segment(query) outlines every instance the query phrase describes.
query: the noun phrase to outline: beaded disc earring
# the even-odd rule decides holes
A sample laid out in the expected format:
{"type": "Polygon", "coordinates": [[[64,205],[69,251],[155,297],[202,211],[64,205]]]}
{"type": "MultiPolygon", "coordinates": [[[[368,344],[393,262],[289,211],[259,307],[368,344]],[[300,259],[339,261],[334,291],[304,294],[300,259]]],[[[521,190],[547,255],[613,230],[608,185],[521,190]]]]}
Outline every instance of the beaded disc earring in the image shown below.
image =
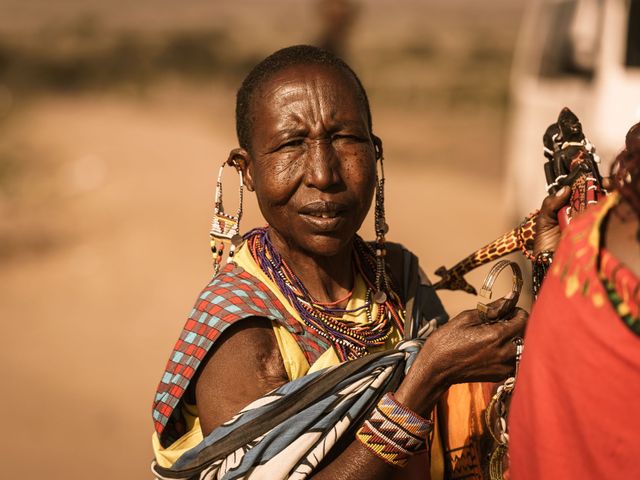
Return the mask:
{"type": "Polygon", "coordinates": [[[383,160],[382,152],[376,147],[376,155],[380,165],[378,173],[377,161],[376,164],[376,178],[375,201],[375,229],[376,237],[375,244],[376,266],[376,277],[375,279],[376,291],[373,298],[376,303],[381,304],[385,303],[387,300],[386,290],[388,289],[385,263],[386,250],[385,241],[385,236],[389,229],[385,219],[384,200],[384,181],[385,183],[383,160]]]}
{"type": "Polygon", "coordinates": [[[239,187],[239,205],[237,213],[235,216],[225,213],[222,200],[222,177],[227,161],[225,161],[220,168],[216,185],[214,212],[210,233],[210,244],[213,257],[214,276],[219,273],[223,255],[225,250],[225,244],[229,243],[229,250],[227,258],[227,263],[233,264],[234,268],[233,272],[237,274],[241,272],[241,268],[236,265],[233,259],[236,248],[242,244],[243,239],[240,233],[240,222],[242,215],[244,182],[242,170],[238,170],[240,186],[239,187]]]}

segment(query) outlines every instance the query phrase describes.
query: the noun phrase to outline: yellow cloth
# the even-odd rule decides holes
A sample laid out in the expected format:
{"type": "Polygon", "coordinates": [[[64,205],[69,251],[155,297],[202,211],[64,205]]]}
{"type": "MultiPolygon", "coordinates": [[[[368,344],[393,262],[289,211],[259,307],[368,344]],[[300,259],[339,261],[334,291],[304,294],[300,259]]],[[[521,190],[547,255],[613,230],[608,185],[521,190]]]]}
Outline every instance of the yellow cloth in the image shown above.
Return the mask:
{"type": "Polygon", "coordinates": [[[167,468],[172,466],[182,454],[199,444],[203,439],[202,431],[200,427],[200,421],[197,412],[197,408],[193,405],[189,405],[185,402],[181,402],[182,413],[186,422],[187,432],[169,446],[165,448],[160,443],[157,432],[152,433],[152,446],[157,463],[162,467],[167,468]]]}
{"type": "MultiPolygon", "coordinates": [[[[273,329],[289,380],[295,380],[305,375],[330,366],[334,366],[340,363],[338,356],[332,347],[327,350],[310,366],[303,353],[293,336],[285,327],[273,321],[273,329]]],[[[184,453],[195,446],[203,440],[200,424],[195,406],[188,406],[182,409],[189,428],[188,432],[171,445],[165,448],[161,446],[156,433],[153,434],[152,443],[156,460],[161,467],[170,467],[184,453]]],[[[256,263],[245,243],[235,252],[234,259],[236,264],[265,284],[284,306],[291,317],[303,324],[299,315],[282,294],[279,289],[267,276],[256,263]]],[[[366,287],[364,280],[358,275],[355,280],[354,290],[346,309],[353,310],[363,305],[365,301],[366,287]]],[[[432,471],[431,480],[437,480],[443,478],[442,472],[442,456],[438,435],[434,435],[434,444],[432,450],[432,471]]],[[[394,328],[385,345],[369,349],[369,353],[393,348],[402,338],[401,332],[394,328]]],[[[368,322],[365,310],[361,309],[354,313],[346,313],[342,319],[364,324],[368,322]]],[[[377,305],[371,315],[375,318],[377,305]]]]}

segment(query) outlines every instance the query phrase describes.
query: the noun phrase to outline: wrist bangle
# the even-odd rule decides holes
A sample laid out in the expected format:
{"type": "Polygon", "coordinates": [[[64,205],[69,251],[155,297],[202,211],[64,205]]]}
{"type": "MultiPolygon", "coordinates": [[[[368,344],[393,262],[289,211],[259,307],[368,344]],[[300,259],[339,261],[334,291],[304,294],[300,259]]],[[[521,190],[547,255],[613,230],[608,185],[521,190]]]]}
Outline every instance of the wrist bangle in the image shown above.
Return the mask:
{"type": "Polygon", "coordinates": [[[545,250],[537,254],[532,264],[532,288],[534,297],[537,297],[543,282],[543,281],[553,262],[554,251],[545,250]]]}
{"type": "Polygon", "coordinates": [[[370,417],[365,421],[356,434],[357,439],[369,450],[387,463],[396,467],[405,467],[410,457],[419,452],[424,451],[429,434],[433,428],[433,421],[422,417],[397,401],[392,393],[386,393],[373,410],[370,417]]]}

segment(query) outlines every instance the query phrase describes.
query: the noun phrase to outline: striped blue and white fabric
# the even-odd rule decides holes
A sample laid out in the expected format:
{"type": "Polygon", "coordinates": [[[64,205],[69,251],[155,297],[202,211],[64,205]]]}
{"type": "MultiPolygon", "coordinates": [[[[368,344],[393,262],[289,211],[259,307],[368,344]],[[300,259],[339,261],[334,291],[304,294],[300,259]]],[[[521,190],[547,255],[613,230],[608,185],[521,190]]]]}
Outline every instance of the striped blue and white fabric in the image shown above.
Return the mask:
{"type": "Polygon", "coordinates": [[[270,479],[290,479],[300,480],[308,478],[323,460],[330,458],[333,452],[343,450],[335,447],[343,441],[345,445],[353,439],[353,435],[364,417],[386,392],[395,389],[405,374],[405,369],[419,350],[422,341],[412,340],[399,344],[397,349],[371,355],[308,375],[288,383],[250,404],[231,420],[217,428],[196,447],[187,452],[169,469],[161,467],[154,462],[152,467],[157,479],[211,480],[270,479]]]}

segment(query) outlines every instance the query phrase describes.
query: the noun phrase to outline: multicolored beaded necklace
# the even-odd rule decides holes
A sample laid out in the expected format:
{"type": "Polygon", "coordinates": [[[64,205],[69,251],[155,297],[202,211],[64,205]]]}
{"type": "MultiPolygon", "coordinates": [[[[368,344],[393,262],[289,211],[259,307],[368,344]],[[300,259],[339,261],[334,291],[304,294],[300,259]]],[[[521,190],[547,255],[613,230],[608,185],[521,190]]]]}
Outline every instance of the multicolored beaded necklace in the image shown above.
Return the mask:
{"type": "MultiPolygon", "coordinates": [[[[351,310],[335,307],[341,301],[326,303],[317,302],[310,294],[303,284],[278,253],[271,242],[268,233],[268,228],[256,228],[244,236],[253,258],[267,276],[272,280],[298,313],[305,324],[322,336],[332,342],[341,361],[350,360],[363,356],[367,351],[367,347],[384,345],[391,334],[394,326],[402,332],[403,326],[403,308],[401,300],[391,288],[387,289],[385,302],[377,304],[377,313],[373,319],[375,281],[376,269],[375,254],[369,245],[356,235],[353,250],[353,264],[356,270],[363,278],[367,286],[364,305],[351,310]],[[341,319],[345,313],[356,313],[362,310],[366,311],[367,323],[359,323],[341,319]]],[[[342,301],[350,297],[351,293],[346,297],[342,301]]]]}

